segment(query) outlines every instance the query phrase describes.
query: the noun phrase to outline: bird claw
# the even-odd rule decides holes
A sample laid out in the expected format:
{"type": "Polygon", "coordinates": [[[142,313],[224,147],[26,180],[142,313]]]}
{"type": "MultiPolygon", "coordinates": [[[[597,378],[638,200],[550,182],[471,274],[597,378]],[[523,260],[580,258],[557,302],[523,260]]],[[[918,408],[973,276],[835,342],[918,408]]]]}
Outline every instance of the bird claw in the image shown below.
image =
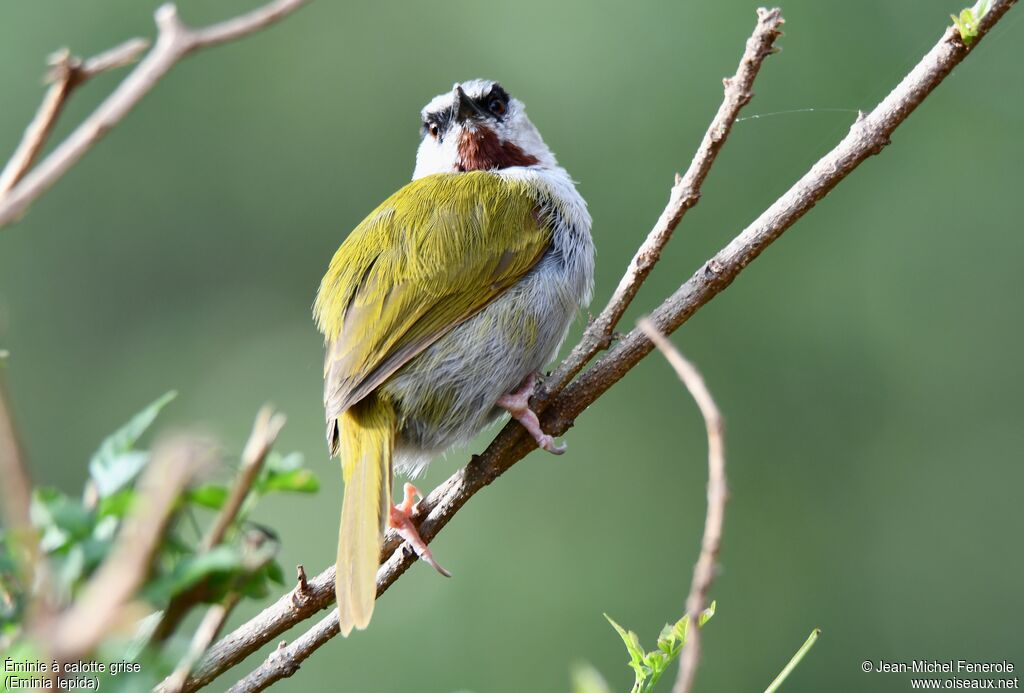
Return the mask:
{"type": "Polygon", "coordinates": [[[536,374],[531,374],[520,388],[512,393],[504,395],[498,399],[497,406],[503,408],[529,432],[539,447],[552,454],[561,455],[567,450],[567,445],[554,443],[554,438],[543,431],[536,413],[529,406],[529,399],[533,395],[536,383],[536,374]]]}
{"type": "Polygon", "coordinates": [[[446,577],[451,577],[451,573],[444,568],[435,560],[431,551],[411,520],[411,516],[418,510],[418,498],[422,498],[422,494],[412,483],[405,483],[403,490],[403,499],[400,504],[392,506],[389,513],[388,526],[394,529],[409,545],[418,557],[432,567],[440,574],[446,577]]]}
{"type": "Polygon", "coordinates": [[[538,446],[548,452],[555,455],[563,455],[567,450],[567,444],[563,443],[559,444],[555,442],[554,438],[543,433],[537,440],[538,446]]]}

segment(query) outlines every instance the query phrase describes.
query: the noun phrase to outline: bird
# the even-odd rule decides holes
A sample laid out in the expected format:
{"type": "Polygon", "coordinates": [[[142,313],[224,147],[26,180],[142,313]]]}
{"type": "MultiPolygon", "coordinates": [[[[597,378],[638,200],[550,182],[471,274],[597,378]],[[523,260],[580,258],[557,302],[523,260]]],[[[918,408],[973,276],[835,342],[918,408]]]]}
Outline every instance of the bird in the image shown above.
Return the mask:
{"type": "Polygon", "coordinates": [[[544,432],[529,402],[542,368],[554,359],[576,315],[590,303],[595,265],[590,213],[572,178],[558,163],[519,101],[494,80],[477,79],[454,84],[452,89],[433,98],[421,111],[421,131],[412,180],[373,210],[341,243],[319,286],[312,312],[325,343],[324,396],[327,444],[331,457],[340,456],[344,488],[337,553],[335,590],[341,634],[368,626],[375,606],[377,572],[384,531],[394,527],[422,559],[446,576],[410,519],[421,492],[408,482],[401,503],[391,505],[394,472],[416,478],[438,454],[470,440],[506,412],[523,425],[542,449],[560,455],[566,448],[544,432]]]}

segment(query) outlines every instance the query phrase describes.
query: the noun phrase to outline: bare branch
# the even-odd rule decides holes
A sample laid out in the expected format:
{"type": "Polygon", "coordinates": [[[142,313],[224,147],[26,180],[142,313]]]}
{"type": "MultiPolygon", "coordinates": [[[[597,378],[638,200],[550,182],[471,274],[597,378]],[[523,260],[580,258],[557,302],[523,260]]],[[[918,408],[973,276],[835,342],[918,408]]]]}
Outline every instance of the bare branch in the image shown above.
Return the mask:
{"type": "Polygon", "coordinates": [[[192,638],[188,651],[164,684],[166,693],[179,693],[193,667],[216,637],[241,597],[237,592],[228,595],[224,603],[211,606],[207,611],[192,638]]]}
{"type": "Polygon", "coordinates": [[[103,72],[134,64],[142,53],[149,47],[149,41],[141,38],[135,38],[84,61],[77,69],[79,83],[95,76],[103,72]]]}
{"type": "MultiPolygon", "coordinates": [[[[213,524],[202,540],[199,551],[207,552],[221,543],[228,529],[236,518],[277,437],[286,421],[284,414],[275,414],[270,406],[266,405],[258,412],[252,431],[241,456],[241,464],[230,493],[213,524]]],[[[172,635],[181,622],[196,605],[207,597],[209,590],[209,580],[201,580],[189,589],[175,596],[164,610],[161,619],[152,632],[151,642],[164,641],[172,635]]],[[[181,679],[190,673],[193,661],[181,679]]]]}
{"type": "MultiPolygon", "coordinates": [[[[178,61],[197,50],[218,45],[253,33],[270,25],[304,5],[309,0],[274,0],[265,6],[235,18],[204,28],[191,29],[182,23],[173,4],[165,4],[158,9],[155,16],[159,36],[152,49],[106,100],[36,167],[5,193],[0,193],[0,228],[17,221],[28,209],[32,202],[58,181],[75,163],[140,101],[178,61]]],[[[54,96],[58,111],[64,97],[54,96]]],[[[40,141],[45,140],[45,131],[40,141]]]]}
{"type": "Polygon", "coordinates": [[[688,693],[692,690],[700,655],[700,618],[709,603],[709,592],[715,576],[722,535],[728,492],[725,470],[724,424],[719,410],[700,372],[646,318],[639,321],[639,327],[664,355],[697,404],[704,419],[707,433],[709,479],[707,489],[707,507],[701,549],[694,571],[686,606],[688,621],[687,636],[681,656],[679,674],[673,688],[673,693],[688,693]]]}
{"type": "Polygon", "coordinates": [[[148,46],[148,41],[136,38],[85,61],[72,56],[67,49],[58,51],[49,57],[50,72],[48,78],[51,84],[34,118],[26,130],[18,147],[0,175],[0,198],[22,179],[44,146],[67,100],[74,89],[100,73],[133,63],[148,46]]]}
{"type": "MultiPolygon", "coordinates": [[[[33,526],[31,518],[32,485],[31,476],[24,458],[5,385],[0,377],[0,480],[0,499],[3,503],[3,520],[18,549],[17,579],[22,585],[35,586],[26,620],[27,631],[37,633],[50,622],[56,607],[49,568],[40,551],[38,530],[33,526]]],[[[10,601],[11,597],[0,584],[0,599],[10,601]]],[[[0,650],[4,640],[0,637],[0,650]]]]}
{"type": "Polygon", "coordinates": [[[753,97],[753,83],[765,58],[779,50],[774,45],[784,21],[778,8],[770,9],[758,8],[758,24],[748,40],[735,75],[724,79],[724,99],[708,128],[684,176],[676,175],[668,203],[650,232],[635,254],[609,302],[596,319],[589,325],[581,340],[551,376],[545,379],[543,399],[560,392],[597,352],[609,346],[614,329],[658,260],[664,247],[687,211],[699,201],[702,186],[740,111],[753,97]]]}
{"type": "Polygon", "coordinates": [[[139,495],[108,557],[86,585],[81,596],[58,621],[51,639],[54,656],[60,661],[76,661],[87,655],[118,620],[149,572],[151,563],[172,513],[178,496],[197,472],[211,464],[215,448],[207,441],[191,438],[176,438],[157,444],[154,448],[151,461],[139,483],[139,495]]]}
{"type": "MultiPolygon", "coordinates": [[[[995,0],[979,25],[978,37],[967,47],[954,29],[949,29],[919,63],[871,113],[857,120],[849,134],[773,205],[698,270],[651,314],[650,320],[659,331],[669,335],[731,283],[743,269],[860,164],[885,146],[894,131],[966,56],[975,50],[986,34],[1005,14],[1016,0],[995,0]]],[[[291,627],[333,603],[333,565],[308,582],[308,594],[297,607],[290,593],[214,645],[186,684],[186,692],[200,688],[291,627]]],[[[420,534],[428,543],[472,496],[489,484],[537,446],[517,423],[509,422],[485,450],[426,497],[417,516],[420,534]]],[[[573,420],[655,348],[649,338],[638,327],[618,341],[607,354],[559,393],[540,403],[543,430],[560,436],[574,424],[573,420]]],[[[337,633],[331,614],[292,645],[281,649],[243,680],[237,690],[259,690],[294,670],[310,653],[337,633]],[[274,667],[274,659],[285,657],[286,667],[274,667]]],[[[378,598],[415,561],[409,550],[395,551],[401,542],[389,531],[382,555],[387,557],[377,574],[378,598]]]]}
{"type": "Polygon", "coordinates": [[[298,671],[302,661],[309,657],[320,645],[339,634],[339,623],[336,609],[332,611],[290,645],[282,642],[260,667],[228,689],[228,693],[253,693],[264,690],[279,680],[291,676],[298,671]]]}
{"type": "Polygon", "coordinates": [[[292,593],[292,602],[297,607],[301,606],[301,603],[307,598],[309,589],[308,579],[303,565],[299,564],[296,571],[297,573],[296,586],[292,593]]]}
{"type": "MultiPolygon", "coordinates": [[[[1,485],[5,523],[11,531],[24,531],[31,528],[30,509],[32,487],[31,480],[22,452],[4,384],[0,380],[0,478],[4,479],[1,485]]],[[[25,544],[34,547],[36,543],[30,541],[25,544]]]]}
{"type": "Polygon", "coordinates": [[[208,551],[221,542],[228,528],[235,519],[256,478],[263,466],[265,460],[286,421],[286,417],[281,414],[275,414],[269,406],[264,406],[258,413],[249,439],[243,451],[242,462],[229,496],[213,524],[201,543],[200,551],[208,551]]]}

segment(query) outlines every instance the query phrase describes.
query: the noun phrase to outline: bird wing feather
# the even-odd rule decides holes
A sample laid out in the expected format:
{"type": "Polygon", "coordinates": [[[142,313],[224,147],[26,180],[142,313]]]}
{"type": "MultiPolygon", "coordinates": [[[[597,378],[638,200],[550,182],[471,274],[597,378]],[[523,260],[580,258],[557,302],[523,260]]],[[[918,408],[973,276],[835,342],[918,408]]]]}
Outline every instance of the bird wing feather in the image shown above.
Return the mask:
{"type": "Polygon", "coordinates": [[[417,354],[456,325],[470,317],[529,272],[552,242],[552,230],[538,212],[538,200],[532,187],[485,171],[455,174],[436,174],[415,180],[395,193],[355,228],[336,253],[321,284],[313,311],[327,342],[324,395],[329,441],[337,418],[417,354]]]}

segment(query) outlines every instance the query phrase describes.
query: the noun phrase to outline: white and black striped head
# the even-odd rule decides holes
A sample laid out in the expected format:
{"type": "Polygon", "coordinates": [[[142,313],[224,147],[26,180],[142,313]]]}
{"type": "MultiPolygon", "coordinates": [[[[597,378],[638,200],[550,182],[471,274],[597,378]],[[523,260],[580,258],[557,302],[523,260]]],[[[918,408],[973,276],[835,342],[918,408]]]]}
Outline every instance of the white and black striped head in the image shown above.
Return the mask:
{"type": "Polygon", "coordinates": [[[512,97],[495,81],[478,79],[455,84],[450,92],[436,96],[421,111],[422,140],[418,149],[413,179],[437,173],[479,170],[498,170],[516,166],[557,167],[555,158],[527,116],[522,102],[512,97]]]}

